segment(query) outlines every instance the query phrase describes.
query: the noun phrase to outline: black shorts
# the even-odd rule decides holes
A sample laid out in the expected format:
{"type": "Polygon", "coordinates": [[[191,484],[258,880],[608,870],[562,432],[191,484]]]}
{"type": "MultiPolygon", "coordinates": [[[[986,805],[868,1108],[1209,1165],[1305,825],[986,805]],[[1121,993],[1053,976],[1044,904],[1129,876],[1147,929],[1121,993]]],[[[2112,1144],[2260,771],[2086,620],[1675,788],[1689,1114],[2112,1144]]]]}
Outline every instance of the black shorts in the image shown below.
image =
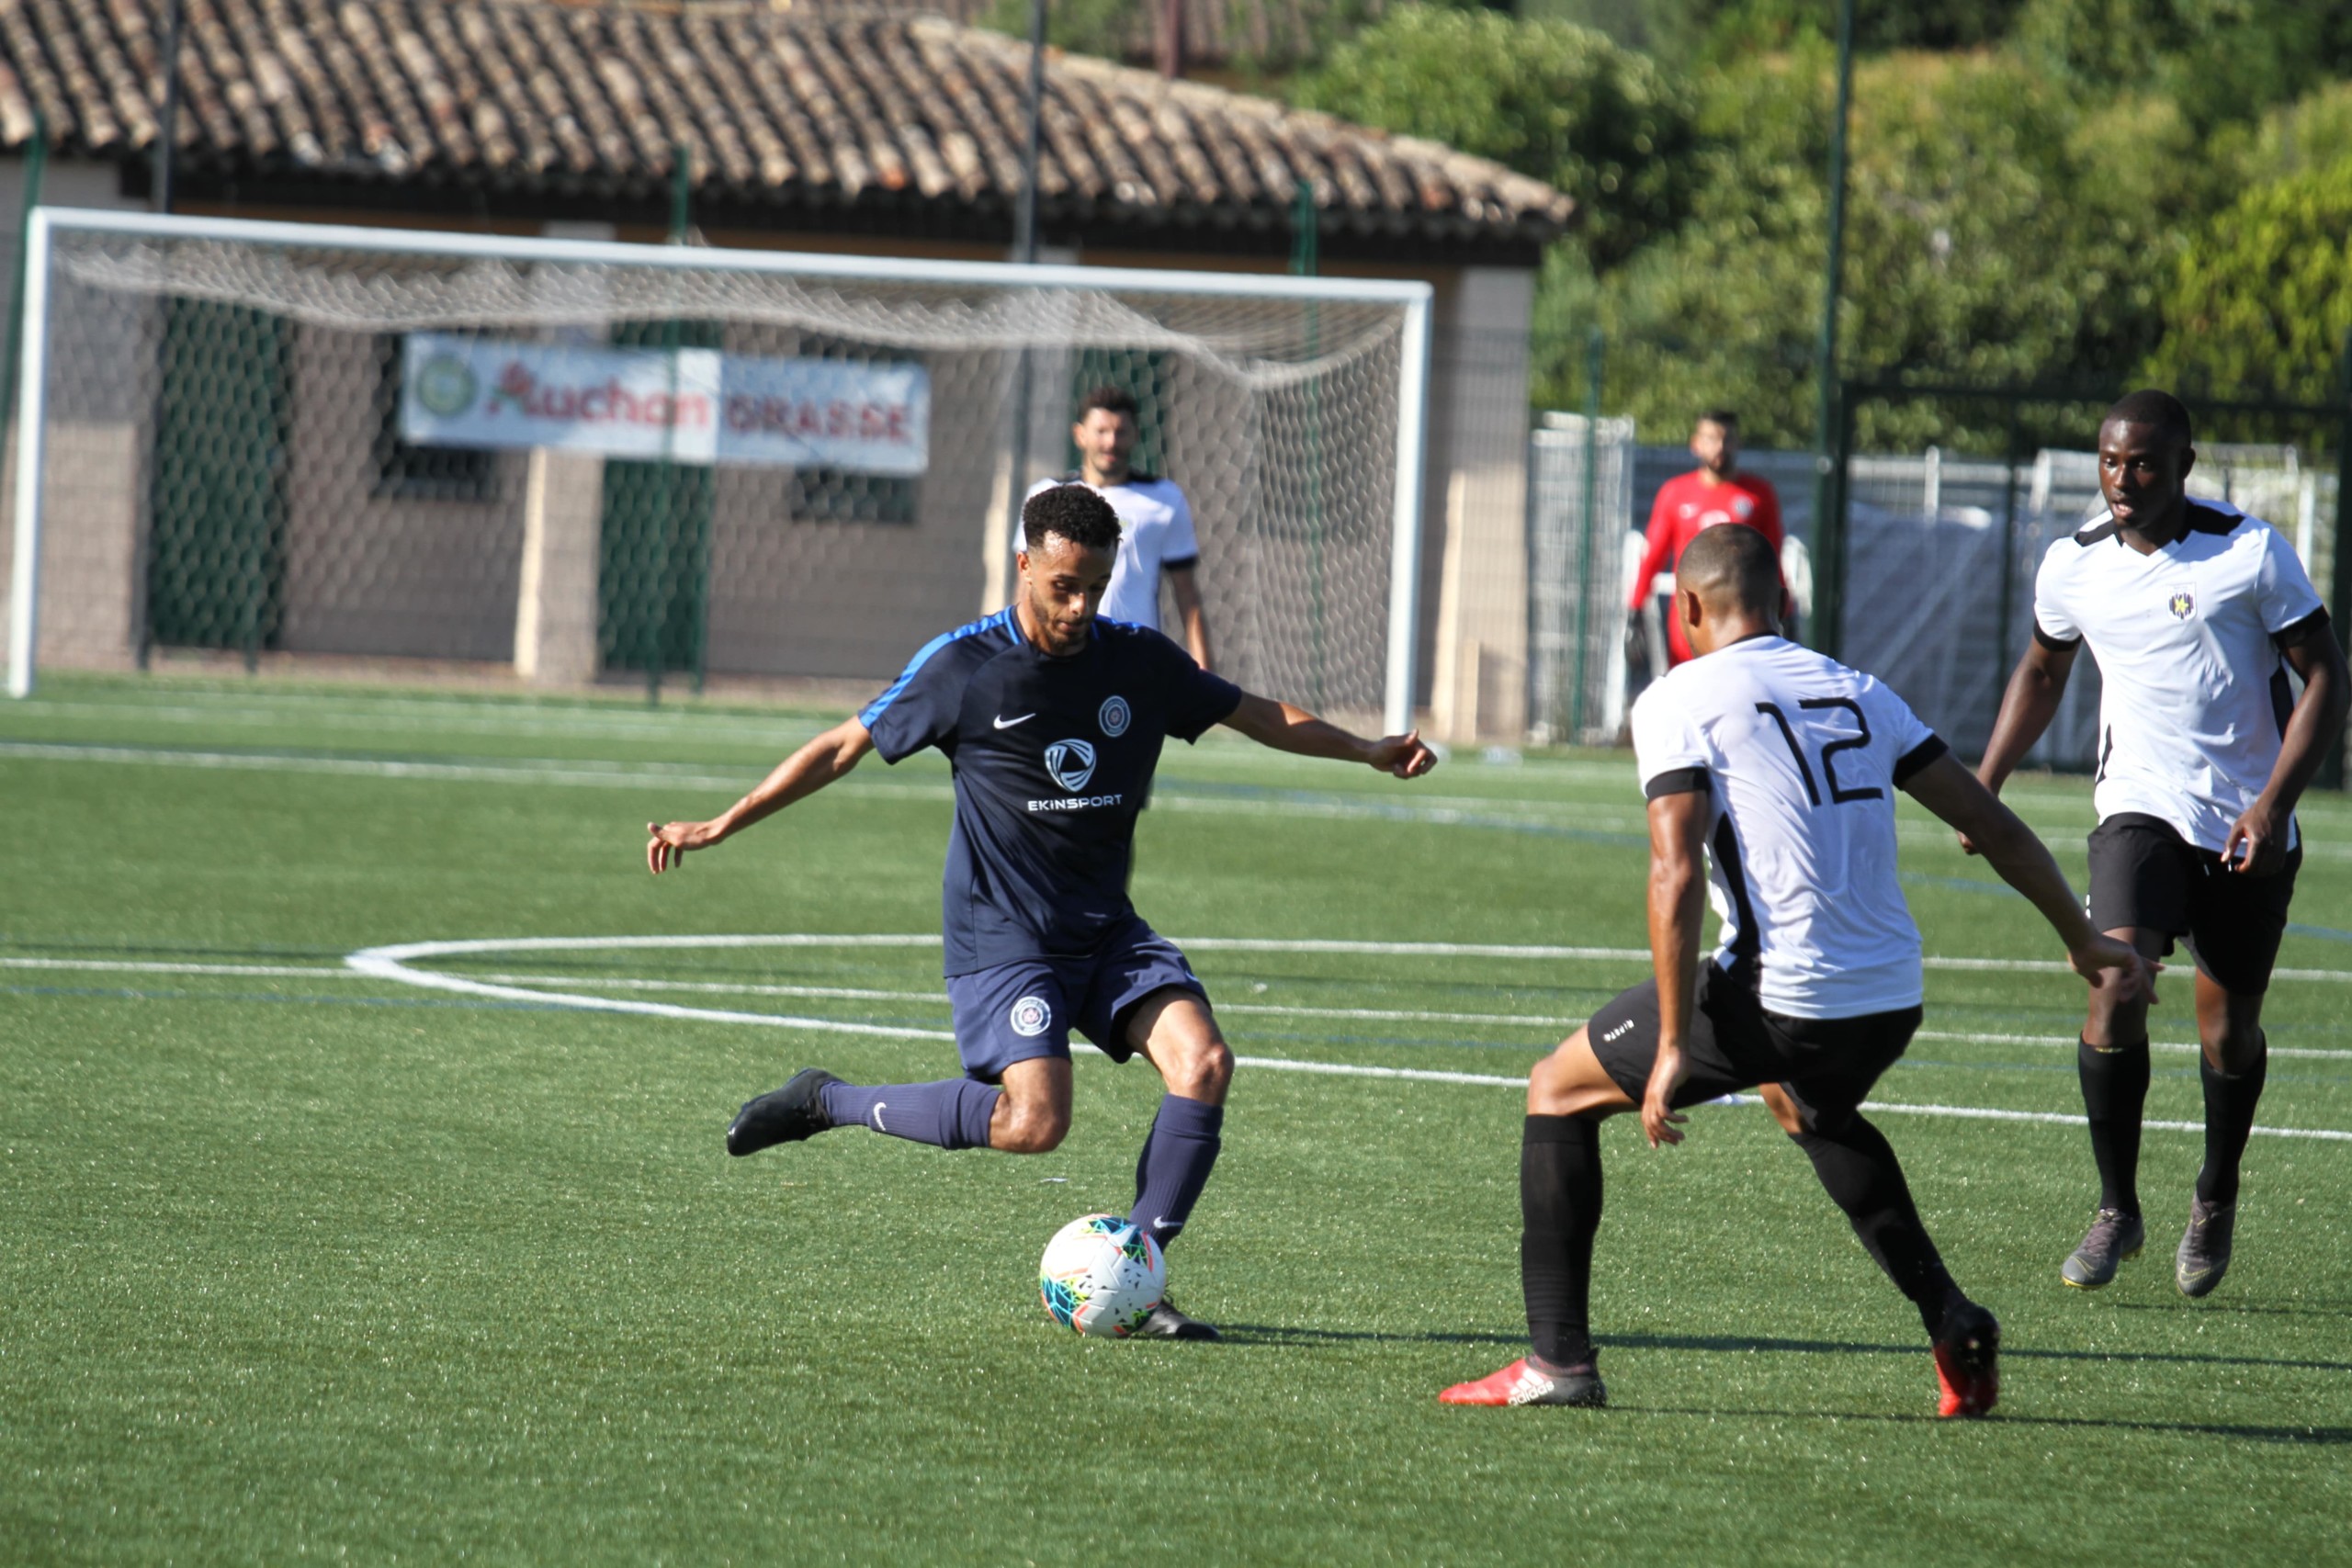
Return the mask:
{"type": "Polygon", "coordinates": [[[2186,938],[2198,967],[2228,992],[2256,996],[2267,990],[2287,920],[2302,854],[2301,843],[2289,852],[2282,869],[2269,876],[2253,877],[2231,870],[2217,853],[2188,843],[2172,825],[2150,815],[2122,812],[2102,821],[2089,836],[2089,919],[2101,932],[2135,928],[2161,932],[2168,954],[2176,938],[2186,938]]]}
{"type": "MultiPolygon", "coordinates": [[[[1679,1108],[1765,1083],[1781,1083],[1799,1103],[1807,1126],[1838,1125],[1860,1105],[1880,1076],[1902,1055],[1924,1015],[1920,1007],[1839,1019],[1800,1019],[1766,1010],[1751,987],[1710,962],[1701,975],[1698,1010],[1684,1045],[1690,1074],[1672,1102],[1679,1108]]],[[[1620,994],[1598,1011],[1587,1026],[1589,1044],[1611,1079],[1637,1103],[1643,1100],[1658,1043],[1658,990],[1654,978],[1620,994]]]]}

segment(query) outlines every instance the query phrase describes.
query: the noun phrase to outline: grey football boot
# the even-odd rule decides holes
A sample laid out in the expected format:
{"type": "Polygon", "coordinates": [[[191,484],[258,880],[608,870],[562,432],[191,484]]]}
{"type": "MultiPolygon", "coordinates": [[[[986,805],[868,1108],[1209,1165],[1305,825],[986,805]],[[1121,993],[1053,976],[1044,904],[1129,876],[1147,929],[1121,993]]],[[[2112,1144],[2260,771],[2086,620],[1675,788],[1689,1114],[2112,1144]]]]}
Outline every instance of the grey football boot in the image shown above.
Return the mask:
{"type": "Polygon", "coordinates": [[[2189,1221],[2176,1255],[2176,1285],[2184,1295],[2199,1299],[2211,1292],[2222,1281],[2229,1266],[2233,1249],[2235,1204],[2215,1204],[2193,1197],[2189,1221]]]}
{"type": "Polygon", "coordinates": [[[2114,1279],[2120,1262],[2137,1257],[2144,1247],[2145,1228],[2142,1216],[2104,1206],[2096,1212],[2093,1224],[2074,1253],[2062,1265],[2062,1279],[2067,1286],[2085,1291],[2101,1289],[2114,1279]]]}

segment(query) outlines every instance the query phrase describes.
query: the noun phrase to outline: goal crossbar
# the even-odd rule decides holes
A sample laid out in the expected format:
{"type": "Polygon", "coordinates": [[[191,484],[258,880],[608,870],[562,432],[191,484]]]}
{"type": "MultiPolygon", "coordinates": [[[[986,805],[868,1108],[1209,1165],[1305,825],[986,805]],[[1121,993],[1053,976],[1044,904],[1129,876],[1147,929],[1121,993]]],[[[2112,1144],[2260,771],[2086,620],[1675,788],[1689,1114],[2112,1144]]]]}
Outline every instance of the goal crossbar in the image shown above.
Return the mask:
{"type": "Polygon", "coordinates": [[[49,283],[56,242],[62,234],[106,235],[413,257],[727,272],[823,281],[977,287],[1002,290],[1113,291],[1176,297],[1275,299],[1396,308],[1400,316],[1383,719],[1389,732],[1401,732],[1411,726],[1432,288],[1426,282],[883,257],[523,237],[41,207],[28,216],[24,260],[10,619],[8,691],[16,698],[30,694],[35,676],[42,513],[44,399],[49,364],[49,283]]]}

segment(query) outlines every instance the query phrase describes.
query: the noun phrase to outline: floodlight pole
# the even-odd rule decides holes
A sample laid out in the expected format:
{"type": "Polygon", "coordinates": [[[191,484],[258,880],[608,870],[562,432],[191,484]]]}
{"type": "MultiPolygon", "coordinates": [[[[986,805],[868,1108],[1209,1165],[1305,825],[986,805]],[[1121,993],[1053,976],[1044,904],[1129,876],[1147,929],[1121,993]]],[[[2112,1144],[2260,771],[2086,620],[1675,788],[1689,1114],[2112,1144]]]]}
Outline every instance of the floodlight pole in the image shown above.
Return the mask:
{"type": "Polygon", "coordinates": [[[1828,175],[1827,241],[1823,311],[1817,355],[1816,487],[1813,541],[1816,587],[1812,643],[1817,649],[1835,657],[1840,642],[1845,540],[1842,475],[1832,475],[1837,430],[1841,421],[1838,381],[1838,306],[1841,292],[1852,71],[1853,0],[1838,0],[1837,32],[1837,86],[1828,175]]]}
{"type": "MultiPolygon", "coordinates": [[[[2347,548],[2347,516],[2352,516],[2352,331],[2347,331],[2341,344],[2336,391],[2337,417],[2337,479],[2335,526],[2331,562],[2330,604],[2336,607],[2330,627],[2341,647],[2352,647],[2352,617],[2345,614],[2345,606],[2352,604],[2352,548],[2347,548]]],[[[2341,737],[2324,757],[2315,782],[2324,788],[2344,789],[2346,783],[2346,737],[2341,737]]]]}
{"type": "MultiPolygon", "coordinates": [[[[1048,0],[1032,0],[1029,65],[1025,98],[1025,136],[1021,181],[1015,209],[1012,261],[1025,265],[1035,265],[1038,252],[1036,215],[1041,151],[1041,126],[1048,0]]],[[[1033,358],[1030,347],[1017,349],[1012,411],[1007,508],[1012,532],[1018,534],[1026,491],[1033,400],[1033,358]]]]}
{"type": "Polygon", "coordinates": [[[169,214],[172,210],[176,135],[179,101],[179,58],[183,30],[184,0],[167,0],[163,47],[163,101],[160,108],[151,196],[154,211],[169,214]]]}

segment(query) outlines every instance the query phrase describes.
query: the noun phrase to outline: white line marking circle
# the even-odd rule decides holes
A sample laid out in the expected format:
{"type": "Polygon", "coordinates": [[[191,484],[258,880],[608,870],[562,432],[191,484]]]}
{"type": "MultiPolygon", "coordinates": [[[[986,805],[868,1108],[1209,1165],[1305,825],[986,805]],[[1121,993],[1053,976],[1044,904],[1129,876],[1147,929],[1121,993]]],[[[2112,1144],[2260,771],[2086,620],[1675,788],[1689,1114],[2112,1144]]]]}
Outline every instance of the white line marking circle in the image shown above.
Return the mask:
{"type": "MultiPolygon", "coordinates": [[[[513,953],[775,948],[927,948],[940,945],[934,934],[746,934],[504,938],[424,942],[373,947],[348,953],[344,962],[351,971],[386,981],[465,995],[684,1021],[749,1024],[886,1038],[954,1041],[950,1031],[702,1008],[520,987],[479,980],[413,965],[413,960],[513,953]]],[[[1228,938],[1181,938],[1178,946],[1199,951],[1341,953],[1389,956],[1482,957],[1551,960],[1647,961],[1644,950],[1528,945],[1228,938]]],[[[1523,1088],[1525,1077],[1238,1055],[1237,1064],[1261,1069],[1331,1076],[1511,1088],[1523,1088]]],[[[2077,1114],[1871,1100],[1861,1109],[1883,1113],[2080,1126],[2088,1122],[2077,1114]]],[[[1928,957],[1927,966],[2035,973],[2068,970],[2063,963],[1928,957]]],[[[2352,1132],[2256,1126],[2258,1135],[2352,1142],[2352,1132]]],[[[2153,1130],[2202,1133],[2202,1123],[2152,1120],[2143,1124],[2153,1130]]],[[[1761,1103],[1755,1096],[1729,1097],[1742,1104],[1761,1103]]]]}

